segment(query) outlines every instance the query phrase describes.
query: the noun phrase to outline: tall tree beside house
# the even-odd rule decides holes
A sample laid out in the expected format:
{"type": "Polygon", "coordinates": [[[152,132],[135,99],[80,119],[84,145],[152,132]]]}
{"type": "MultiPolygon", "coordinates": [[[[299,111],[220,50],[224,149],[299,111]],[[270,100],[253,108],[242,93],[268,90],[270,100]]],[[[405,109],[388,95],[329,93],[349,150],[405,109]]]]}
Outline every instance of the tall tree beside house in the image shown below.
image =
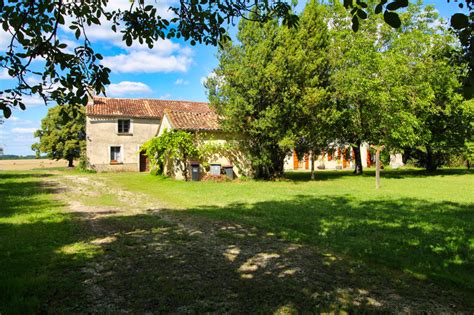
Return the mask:
{"type": "Polygon", "coordinates": [[[401,60],[404,66],[400,71],[403,75],[403,93],[407,96],[405,102],[414,115],[418,129],[415,145],[422,153],[424,164],[427,170],[434,170],[441,165],[448,155],[461,153],[469,133],[470,128],[468,107],[464,106],[463,99],[462,75],[466,73],[468,63],[463,59],[459,62],[453,62],[453,56],[460,55],[461,49],[457,38],[442,25],[437,13],[432,7],[428,6],[423,10],[418,6],[410,6],[408,12],[404,14],[411,23],[407,23],[401,28],[402,33],[393,41],[390,51],[393,59],[401,60]]]}
{"type": "MultiPolygon", "coordinates": [[[[349,26],[339,18],[332,29],[332,69],[331,84],[333,100],[341,115],[340,133],[345,142],[353,143],[357,164],[360,162],[357,150],[362,142],[367,142],[379,149],[383,146],[388,150],[400,150],[405,147],[422,146],[426,148],[427,155],[432,156],[430,150],[447,146],[461,148],[464,131],[463,116],[460,106],[462,99],[460,92],[459,67],[450,61],[449,55],[456,52],[457,46],[453,36],[447,32],[445,27],[440,27],[441,22],[436,12],[429,6],[422,8],[420,3],[410,5],[406,12],[400,15],[404,23],[400,30],[394,31],[386,28],[384,24],[373,19],[361,26],[359,32],[347,40],[349,26]]],[[[344,10],[338,10],[335,5],[335,14],[345,14],[344,10]]],[[[362,170],[360,165],[355,171],[362,170]]]]}
{"type": "Polygon", "coordinates": [[[33,144],[32,149],[38,154],[45,153],[48,158],[59,160],[60,159],[67,159],[69,167],[73,167],[73,163],[74,159],[79,158],[82,150],[85,145],[85,111],[84,107],[75,105],[63,105],[50,108],[46,116],[41,122],[41,128],[34,133],[34,136],[39,138],[39,142],[33,144]]]}
{"type": "Polygon", "coordinates": [[[295,91],[295,96],[292,101],[296,111],[293,129],[294,137],[294,147],[299,157],[308,153],[311,163],[311,179],[315,178],[314,168],[315,159],[328,145],[331,140],[335,138],[334,127],[336,122],[334,109],[328,101],[329,67],[328,57],[329,33],[327,26],[328,22],[328,8],[313,0],[308,2],[300,17],[298,30],[292,31],[281,30],[288,34],[281,50],[282,54],[286,55],[288,60],[286,63],[291,76],[289,80],[292,85],[291,89],[295,91]]]}
{"type": "Polygon", "coordinates": [[[319,5],[316,1],[311,1],[305,10],[302,21],[304,26],[297,29],[290,29],[280,26],[277,20],[272,20],[262,25],[245,20],[240,22],[237,43],[227,43],[218,51],[219,65],[215,71],[216,76],[208,81],[210,103],[224,118],[222,124],[225,130],[241,135],[240,143],[243,151],[248,155],[255,177],[267,179],[282,176],[284,160],[299,138],[305,135],[307,123],[314,122],[306,117],[317,113],[316,109],[325,97],[325,52],[327,45],[327,27],[323,20],[319,5]]]}
{"type": "Polygon", "coordinates": [[[373,19],[368,20],[361,24],[357,33],[353,34],[351,28],[350,17],[339,2],[335,1],[332,10],[331,42],[329,59],[331,66],[330,91],[333,105],[338,113],[337,136],[336,141],[351,144],[354,151],[355,161],[355,174],[362,174],[362,165],[360,148],[362,143],[367,142],[375,145],[385,141],[384,136],[394,127],[391,123],[393,116],[398,114],[401,108],[396,109],[400,100],[390,90],[387,84],[384,71],[389,70],[395,72],[399,69],[385,67],[384,53],[387,49],[386,45],[394,34],[390,28],[383,24],[381,20],[373,19]]]}
{"type": "Polygon", "coordinates": [[[280,74],[285,69],[279,69],[274,62],[275,54],[280,45],[282,38],[277,21],[273,20],[261,25],[243,19],[239,24],[239,31],[237,35],[238,43],[226,42],[218,54],[219,64],[215,70],[216,76],[208,81],[210,103],[224,118],[221,122],[224,130],[237,133],[241,137],[240,146],[252,165],[253,175],[258,178],[269,178],[281,176],[283,172],[283,161],[289,149],[284,141],[292,134],[288,133],[292,124],[291,114],[292,110],[284,101],[284,93],[288,90],[280,74]]]}

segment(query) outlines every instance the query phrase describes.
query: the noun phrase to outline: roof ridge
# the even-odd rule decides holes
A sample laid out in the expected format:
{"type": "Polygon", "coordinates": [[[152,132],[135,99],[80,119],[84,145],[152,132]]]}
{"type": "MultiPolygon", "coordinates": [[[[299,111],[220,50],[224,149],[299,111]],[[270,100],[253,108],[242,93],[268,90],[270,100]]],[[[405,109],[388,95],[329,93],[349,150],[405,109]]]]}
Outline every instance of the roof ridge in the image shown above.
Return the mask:
{"type": "Polygon", "coordinates": [[[100,96],[94,95],[93,98],[94,99],[117,100],[121,100],[136,101],[143,101],[162,102],[181,102],[194,103],[209,104],[208,102],[202,101],[179,100],[167,100],[156,98],[126,98],[112,97],[100,96]]]}

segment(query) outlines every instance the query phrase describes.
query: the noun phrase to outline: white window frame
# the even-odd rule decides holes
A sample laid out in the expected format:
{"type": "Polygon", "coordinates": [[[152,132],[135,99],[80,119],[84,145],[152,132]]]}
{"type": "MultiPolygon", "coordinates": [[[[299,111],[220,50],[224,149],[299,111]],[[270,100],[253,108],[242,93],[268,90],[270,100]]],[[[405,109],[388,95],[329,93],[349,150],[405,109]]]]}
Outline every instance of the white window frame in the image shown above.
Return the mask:
{"type": "Polygon", "coordinates": [[[123,164],[124,162],[124,152],[123,145],[109,145],[108,148],[108,163],[113,165],[114,164],[123,164]],[[116,163],[112,163],[111,154],[111,148],[114,147],[120,147],[121,159],[121,161],[119,161],[116,163]]]}
{"type": "Polygon", "coordinates": [[[132,135],[133,133],[133,119],[129,118],[119,118],[115,120],[116,126],[116,131],[117,135],[132,135]],[[128,133],[120,132],[119,131],[119,121],[122,120],[129,120],[130,122],[130,126],[129,131],[128,133]]]}

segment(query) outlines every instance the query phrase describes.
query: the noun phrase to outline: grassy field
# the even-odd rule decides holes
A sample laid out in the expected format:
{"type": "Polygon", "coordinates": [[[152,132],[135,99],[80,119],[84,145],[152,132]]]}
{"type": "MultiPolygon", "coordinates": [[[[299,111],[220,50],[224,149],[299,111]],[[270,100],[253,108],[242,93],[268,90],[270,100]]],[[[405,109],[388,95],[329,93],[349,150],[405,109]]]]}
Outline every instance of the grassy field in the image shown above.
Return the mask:
{"type": "Polygon", "coordinates": [[[416,170],[383,172],[382,189],[375,191],[373,173],[355,176],[348,172],[317,172],[317,181],[308,181],[309,173],[291,173],[282,181],[185,182],[136,173],[115,173],[87,174],[66,170],[56,171],[0,172],[0,313],[140,313],[169,312],[288,313],[344,310],[358,312],[397,309],[401,311],[466,311],[474,308],[474,173],[463,170],[444,170],[431,174],[416,170]]]}
{"type": "Polygon", "coordinates": [[[79,222],[75,222],[72,216],[63,212],[64,204],[54,198],[54,188],[46,186],[41,181],[51,176],[45,173],[7,172],[0,173],[0,271],[0,314],[24,314],[41,312],[50,299],[62,299],[66,296],[73,295],[80,287],[72,285],[77,279],[77,270],[87,256],[93,254],[86,249],[81,253],[85,256],[78,255],[70,256],[63,249],[67,246],[82,246],[76,241],[84,236],[79,222]]]}
{"type": "MultiPolygon", "coordinates": [[[[60,160],[56,161],[57,160],[43,159],[18,159],[16,160],[0,160],[0,171],[17,171],[26,170],[41,169],[60,168],[64,168],[68,166],[68,161],[64,160],[60,160]]],[[[77,162],[74,163],[77,164],[77,162]]]]}
{"type": "Polygon", "coordinates": [[[181,182],[140,174],[109,174],[105,175],[128,190],[145,193],[166,203],[170,209],[186,209],[185,215],[191,214],[219,220],[233,221],[257,227],[287,240],[314,245],[320,249],[409,274],[419,279],[428,279],[443,286],[474,292],[474,175],[463,170],[445,170],[431,175],[423,171],[384,171],[381,190],[375,190],[373,172],[367,172],[364,176],[356,177],[347,172],[320,172],[316,181],[308,181],[308,173],[290,173],[287,181],[269,182],[250,181],[225,183],[203,182],[181,182]]]}

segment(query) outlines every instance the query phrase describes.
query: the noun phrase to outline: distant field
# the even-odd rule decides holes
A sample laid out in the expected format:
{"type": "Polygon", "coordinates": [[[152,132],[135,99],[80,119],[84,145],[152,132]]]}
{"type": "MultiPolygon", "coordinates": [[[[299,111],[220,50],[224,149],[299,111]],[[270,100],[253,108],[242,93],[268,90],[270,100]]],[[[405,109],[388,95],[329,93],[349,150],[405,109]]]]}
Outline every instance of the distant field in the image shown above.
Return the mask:
{"type": "Polygon", "coordinates": [[[29,170],[41,168],[48,168],[67,167],[68,163],[66,160],[58,160],[60,161],[45,159],[29,159],[23,160],[17,159],[19,160],[0,160],[0,170],[29,170]]]}

